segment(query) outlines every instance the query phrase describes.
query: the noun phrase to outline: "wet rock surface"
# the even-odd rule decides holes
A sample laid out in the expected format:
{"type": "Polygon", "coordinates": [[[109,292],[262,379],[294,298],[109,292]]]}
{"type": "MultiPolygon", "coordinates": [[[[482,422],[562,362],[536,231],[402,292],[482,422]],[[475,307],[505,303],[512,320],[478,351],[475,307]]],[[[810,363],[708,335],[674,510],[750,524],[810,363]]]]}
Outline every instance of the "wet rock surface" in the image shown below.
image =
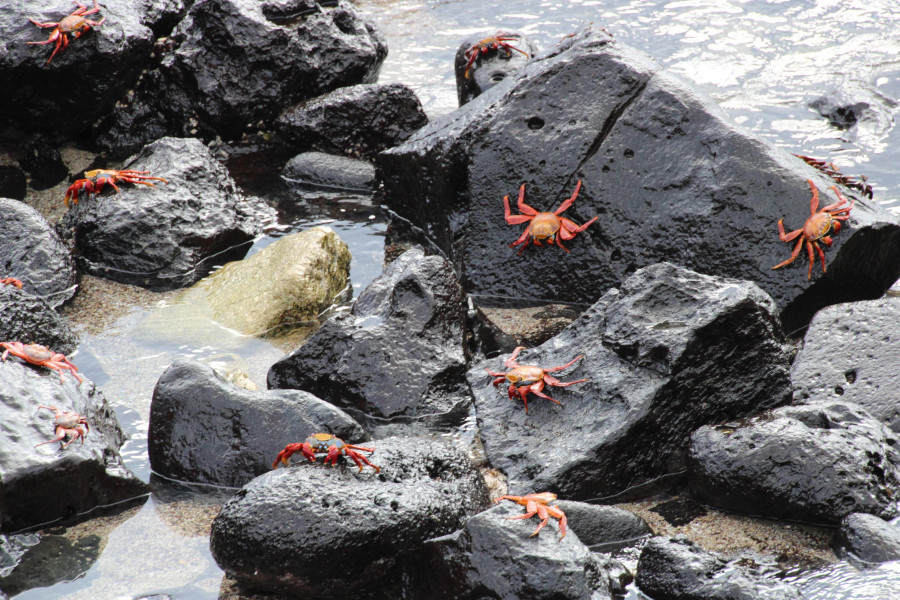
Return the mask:
{"type": "Polygon", "coordinates": [[[409,555],[408,561],[404,562],[403,597],[412,600],[441,599],[474,600],[489,598],[508,600],[527,598],[534,600],[599,600],[612,598],[601,558],[587,548],[571,530],[560,541],[557,528],[549,524],[537,536],[529,537],[540,521],[536,519],[510,520],[523,514],[523,507],[505,502],[469,519],[461,530],[428,541],[409,555]]]}
{"type": "Polygon", "coordinates": [[[814,318],[804,338],[804,345],[793,364],[791,375],[796,402],[840,401],[854,402],[900,434],[900,407],[897,402],[897,391],[900,387],[900,372],[897,368],[900,358],[900,297],[888,297],[878,300],[836,305],[822,310],[814,318]]]}
{"type": "Polygon", "coordinates": [[[640,590],[655,600],[756,600],[764,598],[777,598],[781,600],[798,600],[802,597],[798,589],[790,583],[775,578],[771,568],[758,565],[751,559],[727,561],[717,555],[704,551],[684,536],[672,538],[657,537],[650,540],[641,553],[637,569],[636,583],[640,590]]]}
{"type": "MultiPolygon", "coordinates": [[[[308,393],[296,390],[250,391],[227,382],[206,365],[192,361],[177,361],[161,375],[153,394],[148,435],[148,447],[151,467],[159,474],[178,480],[239,487],[272,469],[272,463],[287,444],[302,441],[311,434],[321,432],[331,433],[349,443],[364,442],[368,437],[362,427],[342,411],[308,393]]],[[[306,461],[302,456],[296,455],[296,462],[306,461]]]]}
{"type": "Polygon", "coordinates": [[[146,147],[142,152],[125,163],[124,168],[150,172],[151,176],[165,178],[169,183],[154,181],[156,187],[123,183],[119,194],[106,188],[101,194],[82,196],[62,218],[58,227],[64,236],[72,238],[81,268],[95,275],[155,290],[173,289],[195,282],[207,274],[213,267],[242,257],[249,248],[249,243],[273,217],[272,211],[260,200],[242,194],[225,169],[198,139],[163,138],[146,147]]]}
{"type": "Polygon", "coordinates": [[[35,343],[46,346],[59,353],[68,354],[74,352],[78,344],[77,336],[55,310],[43,300],[11,285],[0,285],[0,341],[20,341],[26,344],[35,343]]]}
{"type": "Polygon", "coordinates": [[[407,418],[461,419],[467,413],[471,398],[465,384],[467,353],[465,342],[466,305],[464,293],[450,265],[442,257],[426,257],[420,248],[406,252],[388,266],[380,277],[376,278],[357,299],[350,314],[329,319],[301,347],[273,365],[268,374],[268,388],[290,388],[306,390],[344,409],[366,425],[365,418],[402,420],[407,418]]]}
{"type": "Polygon", "coordinates": [[[862,513],[854,513],[847,516],[841,521],[839,530],[835,534],[834,544],[837,548],[838,552],[865,563],[880,563],[900,560],[900,528],[895,524],[886,521],[874,515],[862,513]]]}
{"type": "Polygon", "coordinates": [[[457,49],[454,60],[454,70],[456,78],[457,94],[460,107],[502,81],[512,76],[524,66],[535,53],[536,48],[529,39],[519,32],[511,31],[486,30],[466,37],[457,49]],[[503,48],[496,49],[490,48],[485,51],[479,50],[478,55],[473,62],[469,64],[469,50],[483,41],[497,36],[512,38],[504,42],[513,48],[517,48],[520,52],[503,48]]]}
{"type": "Polygon", "coordinates": [[[0,198],[0,278],[13,277],[22,281],[24,291],[40,297],[53,307],[58,307],[75,295],[78,276],[72,256],[52,226],[33,208],[16,200],[0,198]]]}
{"type": "Polygon", "coordinates": [[[484,481],[465,454],[444,442],[420,438],[390,438],[368,443],[376,449],[370,460],[381,467],[380,475],[367,468],[361,474],[342,458],[337,467],[305,463],[270,472],[253,480],[222,508],[212,525],[210,548],[218,565],[245,588],[266,590],[295,596],[348,597],[385,586],[386,582],[396,578],[395,567],[400,553],[411,549],[428,539],[455,531],[472,515],[488,507],[489,501],[484,481]]]}
{"type": "Polygon", "coordinates": [[[690,434],[702,424],[754,413],[789,401],[789,358],[771,298],[750,282],[701,275],[664,262],[638,271],[623,283],[621,290],[612,290],[558,335],[538,347],[521,353],[517,364],[548,368],[563,365],[582,353],[585,359],[553,376],[564,382],[585,378],[589,381],[564,388],[547,386],[543,391],[562,403],[562,407],[531,394],[527,415],[521,401],[509,401],[505,382],[494,388],[487,370],[506,372],[502,356],[475,364],[467,376],[475,398],[478,422],[489,463],[508,474],[510,494],[519,494],[530,489],[549,489],[569,499],[582,500],[608,496],[667,473],[682,471],[690,434]]]}
{"type": "Polygon", "coordinates": [[[125,439],[113,412],[101,392],[88,379],[79,385],[70,373],[66,373],[61,384],[58,372],[42,367],[25,365],[19,358],[9,358],[0,364],[0,420],[3,424],[0,437],[0,528],[8,532],[78,515],[98,506],[110,504],[143,494],[146,487],[124,467],[118,451],[125,439]],[[55,437],[54,412],[37,408],[41,405],[57,407],[62,410],[73,410],[87,419],[90,429],[82,439],[63,449],[58,442],[34,447],[55,437]]]}
{"type": "Polygon", "coordinates": [[[293,107],[283,112],[276,121],[276,130],[285,141],[298,149],[311,149],[358,158],[373,158],[379,152],[398,145],[427,123],[427,118],[418,99],[412,90],[403,84],[371,84],[343,87],[293,107]]]}
{"type": "Polygon", "coordinates": [[[689,481],[693,493],[701,502],[735,512],[837,525],[847,514],[865,512],[888,518],[897,516],[896,494],[900,486],[900,441],[896,434],[854,403],[831,401],[779,408],[746,420],[719,426],[703,426],[692,435],[689,459],[689,481]]]}
{"type": "MultiPolygon", "coordinates": [[[[834,202],[833,181],[807,164],[736,126],[710,99],[639,52],[589,30],[566,39],[529,62],[522,70],[460,109],[424,127],[402,145],[378,155],[387,206],[425,231],[450,258],[471,294],[536,298],[554,302],[593,302],[636,269],[663,260],[712,275],[751,279],[776,300],[788,332],[804,326],[818,309],[837,302],[878,297],[900,277],[900,229],[897,217],[869,200],[858,198],[850,219],[827,251],[828,273],[821,276],[818,264],[812,284],[806,277],[808,264],[802,257],[787,269],[771,269],[790,256],[791,247],[778,239],[777,222],[783,217],[787,228],[800,228],[810,215],[811,179],[827,203],[834,202]],[[508,194],[514,202],[521,185],[526,184],[525,202],[538,211],[553,211],[572,194],[579,179],[584,184],[576,201],[563,215],[579,225],[598,215],[599,220],[566,244],[571,253],[555,248],[526,248],[521,255],[507,246],[521,235],[526,225],[510,226],[504,219],[502,199],[508,194]]],[[[843,189],[844,196],[856,197],[852,190],[843,189]]]]}
{"type": "Polygon", "coordinates": [[[282,172],[282,176],[292,182],[327,188],[355,190],[374,190],[377,185],[375,169],[371,163],[365,161],[319,152],[305,152],[294,157],[286,164],[282,172]]]}
{"type": "Polygon", "coordinates": [[[567,516],[569,530],[577,534],[581,542],[595,550],[607,552],[634,544],[644,537],[653,533],[649,525],[640,517],[624,509],[567,500],[557,500],[554,505],[561,509],[567,516]]]}

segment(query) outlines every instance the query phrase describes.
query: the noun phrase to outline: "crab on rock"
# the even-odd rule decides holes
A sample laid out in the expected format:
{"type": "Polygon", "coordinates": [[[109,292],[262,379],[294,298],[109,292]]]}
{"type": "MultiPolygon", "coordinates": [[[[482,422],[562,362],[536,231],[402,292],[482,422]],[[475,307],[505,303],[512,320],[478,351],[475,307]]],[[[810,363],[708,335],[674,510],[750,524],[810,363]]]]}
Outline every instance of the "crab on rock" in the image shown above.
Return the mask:
{"type": "Polygon", "coordinates": [[[778,220],[778,226],[780,239],[785,242],[790,242],[799,237],[798,241],[790,258],[771,268],[777,269],[792,263],[798,256],[805,241],[808,252],[809,260],[808,280],[810,279],[815,262],[814,247],[821,259],[823,272],[827,272],[824,253],[818,241],[830,247],[832,243],[831,234],[837,234],[841,228],[841,222],[849,219],[849,213],[854,206],[855,201],[848,202],[835,185],[831,187],[837,196],[839,201],[819,209],[819,193],[812,180],[807,180],[812,191],[811,206],[811,215],[802,227],[789,233],[784,232],[783,219],[778,220]]]}
{"type": "Polygon", "coordinates": [[[570,251],[562,245],[561,240],[572,240],[576,234],[585,230],[599,218],[596,216],[579,227],[572,221],[559,215],[572,206],[580,191],[582,184],[580,179],[571,197],[565,201],[553,212],[540,212],[524,203],[525,183],[521,186],[518,197],[518,207],[521,215],[510,215],[509,195],[503,198],[506,222],[513,225],[529,222],[524,232],[510,247],[525,243],[520,250],[519,255],[531,241],[535,246],[543,246],[542,241],[552,246],[555,242],[559,247],[568,252],[570,251]]]}
{"type": "Polygon", "coordinates": [[[7,357],[11,354],[20,358],[29,363],[59,371],[61,384],[64,382],[63,375],[64,370],[70,371],[80,384],[83,380],[77,373],[78,369],[63,354],[57,353],[42,345],[36,344],[24,344],[20,342],[0,342],[0,346],[4,351],[0,360],[6,361],[7,357]]]}
{"type": "Polygon", "coordinates": [[[515,360],[524,347],[516,347],[510,358],[505,361],[504,365],[512,370],[505,373],[497,372],[486,369],[488,373],[497,378],[492,382],[495,387],[505,380],[509,381],[508,395],[511,401],[517,397],[524,402],[526,415],[528,411],[527,396],[531,393],[561,405],[558,401],[543,393],[545,384],[556,387],[565,387],[589,380],[584,379],[568,382],[562,382],[548,374],[566,369],[584,356],[578,356],[565,365],[545,369],[540,367],[528,365],[519,365],[515,360]]]}
{"type": "Polygon", "coordinates": [[[512,51],[519,52],[529,59],[529,54],[505,42],[520,40],[517,36],[511,36],[499,33],[497,35],[488,37],[477,42],[470,47],[465,51],[464,56],[467,60],[464,74],[464,78],[468,79],[471,67],[480,56],[494,50],[504,49],[508,58],[512,56],[512,51]]]}
{"type": "Polygon", "coordinates": [[[374,468],[376,472],[380,472],[381,468],[369,462],[365,456],[356,451],[374,452],[375,449],[348,444],[331,434],[323,433],[315,433],[310,436],[302,443],[290,443],[278,455],[272,466],[273,470],[278,467],[279,462],[286,466],[290,465],[289,460],[294,453],[299,452],[311,462],[315,462],[315,454],[327,454],[323,463],[336,465],[338,456],[342,454],[353,460],[359,468],[360,473],[364,467],[363,463],[374,468]]]}
{"type": "Polygon", "coordinates": [[[54,422],[56,438],[37,444],[34,447],[58,441],[62,442],[67,437],[72,438],[62,446],[63,449],[77,439],[81,439],[81,444],[83,444],[83,438],[89,430],[89,425],[85,417],[73,411],[63,411],[54,406],[47,406],[41,405],[37,408],[50,410],[54,412],[54,422]],[[85,430],[80,426],[84,424],[85,430]]]}
{"type": "Polygon", "coordinates": [[[87,194],[100,193],[105,186],[109,185],[119,193],[119,188],[116,184],[121,182],[144,185],[154,187],[156,185],[146,180],[156,180],[168,183],[165,178],[148,176],[149,171],[138,171],[129,169],[121,170],[100,169],[85,172],[86,179],[76,180],[67,190],[64,200],[67,207],[72,199],[77,205],[79,193],[87,194]]]}
{"type": "Polygon", "coordinates": [[[4,278],[0,279],[0,285],[11,285],[22,290],[23,284],[21,280],[14,278],[10,277],[8,278],[4,278]]]}
{"type": "Polygon", "coordinates": [[[553,517],[559,520],[560,540],[565,537],[567,521],[565,513],[557,507],[548,505],[548,503],[557,499],[557,495],[550,492],[544,492],[522,496],[503,495],[495,501],[498,502],[505,499],[510,500],[526,507],[526,513],[522,515],[513,517],[509,517],[509,519],[525,519],[534,516],[536,513],[542,521],[531,536],[537,535],[542,528],[547,524],[549,517],[553,517]]]}
{"type": "Polygon", "coordinates": [[[50,57],[45,64],[49,64],[58,51],[67,48],[69,43],[68,34],[77,39],[93,27],[99,27],[105,20],[105,17],[99,21],[92,21],[84,18],[88,15],[96,13],[100,10],[98,0],[94,0],[94,5],[89,11],[85,5],[75,1],[79,8],[58,22],[51,22],[43,23],[32,19],[28,19],[34,24],[42,28],[55,28],[47,40],[39,42],[26,42],[33,45],[43,45],[55,43],[56,45],[50,57]]]}

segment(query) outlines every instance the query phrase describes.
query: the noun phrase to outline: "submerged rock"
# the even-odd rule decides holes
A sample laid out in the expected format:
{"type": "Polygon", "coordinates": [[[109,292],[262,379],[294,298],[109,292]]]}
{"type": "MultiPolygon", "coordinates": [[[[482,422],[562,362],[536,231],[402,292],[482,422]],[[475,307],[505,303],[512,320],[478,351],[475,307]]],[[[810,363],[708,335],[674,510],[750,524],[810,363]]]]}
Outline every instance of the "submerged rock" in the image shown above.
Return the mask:
{"type": "Polygon", "coordinates": [[[588,381],[563,388],[547,386],[544,390],[562,406],[531,394],[527,414],[521,400],[509,401],[506,380],[495,388],[487,371],[506,372],[501,356],[474,365],[467,376],[475,398],[479,428],[490,464],[508,474],[510,494],[518,494],[533,489],[549,489],[565,498],[582,500],[608,496],[668,473],[682,471],[690,434],[702,424],[755,413],[789,401],[789,352],[781,333],[774,303],[763,291],[750,282],[701,275],[665,262],[636,271],[619,289],[609,292],[558,335],[538,347],[522,353],[517,363],[547,368],[564,365],[581,354],[585,358],[566,370],[552,375],[565,383],[587,377],[588,381]]]}
{"type": "Polygon", "coordinates": [[[61,354],[69,354],[77,350],[78,338],[68,325],[53,308],[42,299],[21,290],[12,285],[0,285],[0,341],[20,341],[27,344],[34,343],[46,346],[61,354]]]}
{"type": "Polygon", "coordinates": [[[146,147],[142,152],[125,163],[124,168],[149,171],[151,176],[164,178],[169,182],[152,181],[156,187],[123,183],[119,194],[106,189],[100,194],[81,197],[63,217],[59,226],[64,235],[72,238],[80,267],[95,275],[156,290],[166,290],[184,286],[199,280],[215,266],[244,256],[252,240],[275,215],[261,200],[243,196],[223,165],[214,159],[207,148],[197,139],[164,138],[146,147]]]}
{"type": "Polygon", "coordinates": [[[151,404],[148,443],[150,463],[154,472],[173,479],[238,487],[271,470],[276,457],[289,443],[300,442],[313,433],[330,432],[348,443],[362,442],[369,438],[359,424],[339,409],[305,392],[295,390],[249,391],[228,383],[216,374],[211,367],[193,361],[178,361],[166,370],[157,383],[151,404]]]}
{"type": "Polygon", "coordinates": [[[896,434],[857,405],[848,402],[832,401],[779,408],[746,420],[721,426],[705,426],[697,430],[691,438],[689,461],[689,483],[694,494],[701,502],[727,510],[755,515],[836,524],[850,513],[865,512],[888,518],[899,515],[895,496],[900,488],[900,441],[896,434]]]}
{"type": "Polygon", "coordinates": [[[430,538],[457,530],[470,516],[488,507],[489,501],[484,481],[470,460],[461,452],[443,441],[419,438],[387,438],[367,444],[376,449],[370,460],[382,469],[379,475],[367,468],[361,474],[342,457],[339,467],[305,463],[267,473],[253,480],[223,507],[211,526],[210,547],[217,564],[244,587],[303,597],[356,597],[369,590],[381,588],[397,577],[398,556],[430,538]]]}
{"type": "Polygon", "coordinates": [[[862,513],[853,513],[843,519],[833,541],[839,554],[847,555],[851,558],[867,563],[880,563],[900,560],[900,527],[874,515],[862,513]]]}

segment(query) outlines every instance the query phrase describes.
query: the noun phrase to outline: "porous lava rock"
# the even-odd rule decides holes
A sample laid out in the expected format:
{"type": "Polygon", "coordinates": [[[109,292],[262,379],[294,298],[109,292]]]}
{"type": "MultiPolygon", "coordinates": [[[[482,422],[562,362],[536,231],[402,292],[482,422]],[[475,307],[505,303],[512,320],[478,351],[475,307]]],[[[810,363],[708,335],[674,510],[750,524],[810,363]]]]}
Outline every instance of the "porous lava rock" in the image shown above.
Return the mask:
{"type": "Polygon", "coordinates": [[[378,31],[347,2],[331,0],[208,0],[194,4],[169,38],[157,45],[158,65],[146,72],[135,92],[97,131],[99,142],[107,148],[131,151],[161,135],[237,138],[250,126],[271,122],[284,108],[340,87],[375,81],[388,48],[378,31]]]}
{"type": "Polygon", "coordinates": [[[35,209],[20,201],[0,197],[0,278],[13,277],[23,282],[23,290],[42,299],[55,308],[72,298],[77,290],[78,275],[73,258],[55,230],[35,209]]]}
{"type": "Polygon", "coordinates": [[[262,475],[243,487],[234,498],[226,503],[211,525],[210,548],[218,565],[244,587],[303,597],[359,597],[364,591],[381,588],[396,578],[397,556],[429,539],[458,530],[469,517],[489,507],[489,498],[483,479],[467,456],[449,443],[433,439],[406,437],[381,439],[367,444],[376,450],[369,460],[382,468],[378,475],[367,466],[361,474],[346,458],[339,459],[339,467],[325,466],[322,462],[297,464],[262,475]]]}
{"type": "Polygon", "coordinates": [[[494,30],[475,33],[465,37],[457,50],[454,60],[454,67],[459,105],[462,106],[520,70],[536,52],[536,48],[529,39],[520,32],[514,31],[500,31],[494,30]],[[496,49],[479,43],[498,36],[512,38],[504,42],[522,52],[501,48],[496,49]],[[477,48],[477,56],[467,69],[471,55],[467,53],[473,48],[477,48]]]}
{"type": "Polygon", "coordinates": [[[843,519],[832,543],[840,555],[848,555],[852,558],[867,563],[880,563],[900,560],[900,527],[874,515],[862,513],[853,513],[843,519]]]}
{"type": "Polygon", "coordinates": [[[606,552],[633,545],[653,532],[645,520],[627,510],[610,506],[606,506],[568,500],[557,500],[554,504],[566,514],[570,530],[576,533],[582,542],[593,549],[606,552]]]}
{"type": "Polygon", "coordinates": [[[58,372],[42,367],[24,364],[20,359],[11,357],[0,363],[0,436],[0,529],[9,532],[79,515],[96,507],[139,496],[146,491],[146,486],[126,469],[119,454],[119,448],[125,440],[114,413],[101,392],[87,378],[80,385],[67,371],[61,384],[58,372]],[[35,446],[55,437],[54,413],[40,406],[57,406],[60,410],[74,411],[86,418],[89,428],[84,438],[63,448],[57,443],[35,446]]]}
{"type": "Polygon", "coordinates": [[[777,598],[781,600],[800,600],[802,597],[797,587],[789,582],[778,579],[773,568],[758,564],[750,558],[738,557],[730,561],[702,549],[682,535],[674,538],[653,537],[642,550],[637,567],[636,583],[641,592],[656,600],[756,600],[764,598],[777,598]]]}
{"type": "Polygon", "coordinates": [[[782,217],[788,230],[800,228],[810,216],[811,179],[825,204],[836,201],[831,179],[796,157],[747,133],[728,118],[712,99],[643,54],[604,35],[587,30],[565,39],[537,56],[516,73],[466,105],[419,130],[403,144],[378,155],[387,207],[423,230],[449,257],[471,295],[535,298],[553,302],[592,303],[638,268],[665,260],[710,275],[752,280],[773,297],[782,313],[786,332],[804,326],[818,309],[837,302],[877,298],[900,277],[900,217],[846,188],[841,193],[857,200],[851,216],[826,253],[827,275],[816,265],[813,281],[807,279],[808,259],[800,256],[792,266],[777,270],[771,268],[789,257],[793,247],[779,240],[777,223],[782,217]],[[573,193],[579,180],[583,184],[576,202],[562,215],[580,225],[597,216],[599,220],[566,244],[571,253],[556,247],[527,247],[521,254],[507,246],[521,235],[527,225],[509,225],[504,219],[503,198],[509,194],[514,205],[521,185],[525,184],[525,202],[538,211],[554,211],[573,193]]]}
{"type": "MultiPolygon", "coordinates": [[[[295,390],[249,391],[225,381],[210,367],[199,362],[182,360],[174,363],[162,374],[154,390],[150,411],[148,446],[151,467],[156,473],[178,480],[239,487],[270,470],[277,455],[289,443],[300,442],[313,433],[331,433],[349,443],[362,442],[369,438],[360,425],[342,411],[308,393],[295,390]]],[[[306,461],[298,454],[294,460],[306,461]]]]}
{"type": "Polygon", "coordinates": [[[139,154],[128,160],[122,168],[149,172],[151,176],[164,178],[169,182],[151,181],[156,187],[123,183],[119,194],[107,188],[101,194],[81,195],[57,225],[64,236],[71,238],[81,268],[95,275],[155,290],[173,289],[195,282],[204,276],[215,266],[243,257],[253,239],[275,215],[261,200],[243,195],[225,169],[199,140],[188,138],[163,138],[149,145],[139,154]]]}
{"type": "MultiPolygon", "coordinates": [[[[0,14],[0,31],[4,32],[0,45],[0,81],[10,82],[0,96],[0,141],[19,144],[40,133],[56,141],[86,130],[94,120],[112,110],[120,98],[133,87],[149,60],[154,40],[154,33],[144,23],[147,6],[130,0],[104,0],[98,12],[85,18],[96,21],[105,19],[102,25],[92,28],[77,39],[70,34],[68,48],[62,49],[47,63],[56,44],[32,45],[27,43],[47,40],[55,29],[36,27],[29,19],[45,22],[58,22],[78,8],[72,3],[50,3],[37,0],[21,0],[5,4],[0,14]]],[[[91,8],[94,3],[83,0],[91,8]]]]}
{"type": "Polygon", "coordinates": [[[887,518],[898,516],[896,498],[900,485],[900,440],[895,433],[857,405],[848,402],[830,401],[778,408],[749,419],[724,425],[700,427],[692,436],[689,457],[689,481],[692,492],[701,502],[730,511],[754,515],[801,520],[836,525],[849,513],[864,512],[887,518]]]}
{"type": "Polygon", "coordinates": [[[584,359],[553,376],[564,382],[586,378],[590,380],[563,388],[548,386],[543,390],[562,405],[531,395],[527,414],[521,400],[509,401],[505,379],[497,388],[486,370],[505,373],[504,355],[474,364],[467,377],[474,395],[479,429],[490,464],[508,475],[510,493],[520,495],[534,489],[549,489],[568,499],[579,500],[607,497],[665,474],[682,471],[690,434],[700,425],[726,418],[750,415],[790,401],[789,353],[780,330],[774,301],[751,282],[701,275],[667,262],[637,270],[619,289],[610,291],[562,332],[536,348],[520,353],[518,364],[548,368],[563,365],[582,354],[584,359]]]}
{"type": "Polygon", "coordinates": [[[612,598],[601,558],[589,550],[571,530],[560,540],[557,528],[549,524],[536,536],[529,536],[540,521],[535,518],[523,520],[510,519],[523,514],[522,506],[505,502],[469,519],[461,530],[428,541],[408,555],[408,560],[404,561],[403,597],[409,600],[480,600],[487,597],[502,600],[600,600],[612,598]]]}
{"type": "Polygon", "coordinates": [[[367,84],[345,87],[333,91],[288,109],[281,114],[276,122],[276,130],[287,143],[299,150],[313,149],[333,154],[338,154],[356,158],[373,158],[379,152],[398,145],[429,121],[419,100],[411,89],[403,84],[367,84]]]}
{"type": "Polygon", "coordinates": [[[360,190],[373,191],[377,185],[375,169],[371,163],[362,160],[318,152],[304,152],[292,158],[285,166],[282,171],[282,177],[290,182],[332,189],[360,190]]]}
{"type": "Polygon", "coordinates": [[[900,298],[890,296],[878,300],[841,304],[822,309],[813,319],[804,337],[804,343],[793,364],[791,373],[795,402],[813,402],[837,400],[856,403],[895,431],[900,434],[900,405],[897,401],[897,391],[900,387],[900,372],[897,368],[900,360],[900,298]]]}
{"type": "Polygon", "coordinates": [[[48,347],[59,353],[69,354],[75,351],[78,343],[77,337],[68,325],[52,307],[43,300],[11,285],[0,285],[0,341],[19,341],[25,343],[37,343],[48,347]]]}
{"type": "Polygon", "coordinates": [[[406,252],[389,265],[360,295],[349,314],[330,318],[299,348],[272,366],[268,374],[268,387],[306,390],[344,409],[367,426],[367,419],[402,421],[406,418],[445,420],[464,417],[472,402],[464,379],[467,367],[465,295],[449,263],[441,257],[426,255],[417,247],[406,252]]]}

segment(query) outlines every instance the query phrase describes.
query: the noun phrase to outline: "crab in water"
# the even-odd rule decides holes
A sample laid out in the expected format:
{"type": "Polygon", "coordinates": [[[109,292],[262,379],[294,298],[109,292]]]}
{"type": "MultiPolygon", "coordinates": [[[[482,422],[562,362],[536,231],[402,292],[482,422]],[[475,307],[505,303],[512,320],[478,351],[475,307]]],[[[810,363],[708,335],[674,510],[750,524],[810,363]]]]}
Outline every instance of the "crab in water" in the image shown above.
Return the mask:
{"type": "Polygon", "coordinates": [[[54,56],[62,49],[66,49],[69,43],[68,34],[77,39],[93,27],[99,27],[105,20],[105,17],[99,21],[92,21],[84,18],[88,15],[96,13],[100,10],[98,0],[94,0],[94,6],[88,11],[87,6],[75,0],[79,8],[58,22],[51,22],[43,23],[32,19],[28,19],[34,24],[42,28],[55,28],[47,40],[39,42],[26,42],[33,45],[43,45],[55,43],[56,45],[50,57],[45,64],[49,64],[54,56]]]}
{"type": "Polygon", "coordinates": [[[85,417],[73,411],[63,411],[54,406],[47,406],[41,405],[37,408],[51,410],[54,414],[55,438],[35,445],[35,447],[46,444],[58,441],[62,442],[66,437],[70,437],[69,441],[63,444],[62,448],[66,447],[77,439],[81,439],[82,445],[84,437],[89,431],[89,425],[85,417]],[[80,426],[84,424],[85,430],[80,426]]]}
{"type": "Polygon", "coordinates": [[[336,465],[338,456],[342,454],[353,460],[359,468],[359,473],[363,470],[364,464],[374,468],[376,472],[380,472],[381,468],[369,462],[365,456],[361,455],[358,451],[374,452],[375,449],[348,444],[331,434],[323,433],[316,433],[311,435],[302,443],[290,443],[278,455],[272,466],[273,470],[278,467],[279,462],[286,466],[290,465],[289,460],[294,453],[299,452],[311,462],[315,462],[315,454],[327,453],[323,463],[336,465]]]}
{"type": "Polygon", "coordinates": [[[22,290],[23,284],[21,280],[14,278],[10,277],[8,278],[4,278],[0,279],[0,285],[11,285],[22,290]]]}
{"type": "Polygon", "coordinates": [[[798,241],[790,258],[771,268],[777,269],[792,263],[798,256],[805,241],[808,252],[809,260],[808,280],[810,279],[815,262],[814,248],[821,260],[823,272],[827,272],[824,253],[818,241],[830,247],[832,243],[831,235],[839,232],[841,228],[841,222],[849,219],[849,214],[856,201],[848,202],[835,185],[831,187],[837,196],[839,201],[819,209],[819,193],[812,180],[807,180],[812,192],[810,209],[811,215],[802,227],[789,233],[785,233],[782,219],[778,221],[778,226],[780,239],[785,242],[790,242],[799,237],[798,241]]]}
{"type": "Polygon", "coordinates": [[[88,194],[99,193],[108,184],[118,192],[120,191],[116,183],[124,182],[155,187],[153,183],[147,180],[155,180],[169,183],[165,178],[148,176],[149,171],[138,171],[129,169],[121,170],[100,169],[84,172],[86,178],[77,180],[68,188],[64,200],[67,207],[71,200],[78,204],[78,197],[80,193],[88,194]]]}
{"type": "Polygon", "coordinates": [[[521,186],[518,197],[518,207],[521,215],[510,215],[509,195],[503,198],[506,223],[513,225],[529,222],[524,232],[510,247],[525,243],[518,253],[522,252],[530,242],[537,246],[542,246],[544,242],[551,246],[555,243],[568,253],[570,251],[562,245],[561,240],[572,240],[576,234],[585,230],[599,218],[596,216],[579,227],[572,221],[559,215],[572,206],[580,191],[582,184],[580,179],[571,197],[565,201],[553,212],[540,212],[524,203],[525,183],[521,186]]]}
{"type": "Polygon", "coordinates": [[[519,496],[503,495],[495,501],[498,502],[505,499],[510,500],[526,507],[526,513],[522,515],[513,517],[509,517],[509,519],[525,519],[534,516],[536,513],[542,521],[531,536],[537,535],[542,528],[546,525],[551,516],[559,520],[560,540],[565,537],[567,520],[564,512],[556,506],[550,506],[548,503],[557,499],[557,495],[550,492],[545,492],[519,496]]]}
{"type": "Polygon", "coordinates": [[[10,354],[18,357],[29,363],[59,371],[61,384],[64,382],[63,375],[64,370],[70,371],[80,384],[83,380],[77,373],[78,369],[63,354],[57,353],[42,345],[36,344],[24,344],[20,342],[0,342],[0,346],[4,351],[0,360],[5,361],[10,354]]]}
{"type": "Polygon", "coordinates": [[[468,79],[471,67],[480,56],[494,50],[504,49],[508,58],[512,56],[512,51],[518,52],[529,58],[528,53],[509,44],[506,42],[519,40],[519,36],[511,36],[500,33],[481,40],[474,44],[465,51],[464,56],[467,60],[464,74],[464,78],[468,79]]]}
{"type": "Polygon", "coordinates": [[[519,365],[515,359],[524,348],[520,346],[516,348],[510,358],[505,361],[504,365],[512,370],[505,373],[496,372],[486,369],[488,373],[497,378],[492,382],[495,387],[505,380],[509,382],[508,395],[511,401],[517,397],[524,402],[526,415],[528,411],[527,396],[531,393],[561,405],[558,401],[543,393],[545,384],[556,387],[567,387],[574,384],[589,381],[584,379],[568,382],[562,382],[548,374],[566,369],[584,356],[578,356],[565,365],[545,369],[540,367],[528,365],[519,365]]]}

